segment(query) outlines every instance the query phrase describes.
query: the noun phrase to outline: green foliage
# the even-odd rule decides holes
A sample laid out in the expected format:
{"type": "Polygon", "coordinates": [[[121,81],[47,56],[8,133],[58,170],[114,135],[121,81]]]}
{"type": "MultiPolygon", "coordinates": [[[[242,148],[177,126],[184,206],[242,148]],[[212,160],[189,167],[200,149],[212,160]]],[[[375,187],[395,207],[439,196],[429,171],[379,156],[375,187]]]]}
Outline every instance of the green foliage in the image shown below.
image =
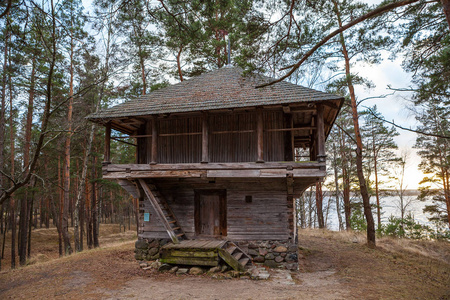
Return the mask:
{"type": "Polygon", "coordinates": [[[357,231],[366,231],[367,229],[367,225],[361,205],[355,205],[350,218],[351,229],[357,231]]]}
{"type": "Polygon", "coordinates": [[[421,224],[415,221],[413,216],[410,214],[403,219],[398,217],[390,216],[387,224],[383,226],[382,230],[382,234],[388,236],[405,238],[416,239],[429,239],[450,240],[450,231],[442,225],[436,224],[435,229],[433,229],[429,226],[421,224]]]}

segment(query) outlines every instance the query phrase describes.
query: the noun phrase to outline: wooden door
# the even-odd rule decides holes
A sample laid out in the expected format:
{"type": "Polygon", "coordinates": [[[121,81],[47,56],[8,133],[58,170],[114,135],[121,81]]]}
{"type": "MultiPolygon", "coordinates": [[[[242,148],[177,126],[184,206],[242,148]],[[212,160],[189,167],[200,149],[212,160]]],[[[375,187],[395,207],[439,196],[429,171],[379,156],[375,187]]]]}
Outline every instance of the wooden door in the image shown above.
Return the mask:
{"type": "Polygon", "coordinates": [[[226,210],[226,190],[195,190],[195,229],[196,235],[201,236],[214,237],[227,236],[226,210]]]}

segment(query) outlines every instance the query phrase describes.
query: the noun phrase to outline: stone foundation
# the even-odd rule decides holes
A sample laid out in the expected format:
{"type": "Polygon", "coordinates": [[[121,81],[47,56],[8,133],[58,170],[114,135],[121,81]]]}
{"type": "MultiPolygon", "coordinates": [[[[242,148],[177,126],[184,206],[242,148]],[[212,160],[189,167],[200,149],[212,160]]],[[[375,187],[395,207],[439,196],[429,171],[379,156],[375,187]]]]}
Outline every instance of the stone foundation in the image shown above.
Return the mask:
{"type": "Polygon", "coordinates": [[[291,270],[298,270],[298,245],[285,241],[241,241],[239,242],[235,242],[241,249],[252,257],[254,263],[258,264],[262,264],[271,268],[285,268],[291,270]]]}
{"type": "Polygon", "coordinates": [[[152,261],[160,258],[160,248],[165,245],[171,240],[167,239],[139,239],[135,244],[135,259],[138,260],[152,261]]]}
{"type": "MultiPolygon", "coordinates": [[[[235,243],[253,259],[253,263],[262,264],[271,268],[285,268],[291,270],[298,270],[298,245],[285,241],[240,241],[235,243]]],[[[160,248],[170,242],[172,242],[168,239],[139,239],[135,244],[135,259],[137,260],[152,261],[160,258],[160,248]]]]}

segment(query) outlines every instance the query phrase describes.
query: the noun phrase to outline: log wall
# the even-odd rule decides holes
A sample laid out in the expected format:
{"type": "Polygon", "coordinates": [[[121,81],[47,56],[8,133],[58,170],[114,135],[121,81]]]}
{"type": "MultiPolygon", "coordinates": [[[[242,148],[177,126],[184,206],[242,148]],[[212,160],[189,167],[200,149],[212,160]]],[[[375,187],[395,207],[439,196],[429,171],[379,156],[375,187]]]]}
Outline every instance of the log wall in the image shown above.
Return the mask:
{"type": "MultiPolygon", "coordinates": [[[[154,181],[160,191],[165,197],[171,207],[187,236],[191,238],[195,236],[194,213],[194,189],[227,189],[227,238],[231,240],[287,240],[293,236],[292,199],[286,195],[286,179],[223,179],[212,181],[201,179],[159,179],[154,181]]],[[[140,238],[166,238],[167,234],[160,221],[147,200],[141,200],[141,219],[140,238]],[[150,222],[143,222],[143,212],[150,212],[150,222]]]]}

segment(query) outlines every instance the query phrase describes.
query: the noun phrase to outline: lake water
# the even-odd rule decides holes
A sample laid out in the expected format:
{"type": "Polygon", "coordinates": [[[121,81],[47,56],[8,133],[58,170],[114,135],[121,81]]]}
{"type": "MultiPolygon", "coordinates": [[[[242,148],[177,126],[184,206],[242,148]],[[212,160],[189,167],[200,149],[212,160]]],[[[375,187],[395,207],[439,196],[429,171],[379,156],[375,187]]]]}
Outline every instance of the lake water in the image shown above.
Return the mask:
{"type": "MultiPolygon", "coordinates": [[[[432,200],[424,201],[417,200],[417,195],[404,196],[404,203],[409,203],[406,208],[406,215],[411,214],[416,222],[433,227],[433,224],[428,219],[431,215],[423,212],[424,206],[433,204],[432,200]]],[[[381,220],[383,224],[388,223],[389,216],[399,217],[401,216],[400,203],[399,197],[393,196],[385,196],[380,198],[381,210],[381,220]]],[[[333,230],[338,230],[338,219],[336,211],[336,206],[334,197],[331,197],[332,201],[327,221],[327,228],[333,230]]],[[[330,197],[324,195],[324,215],[330,197]]],[[[376,209],[373,209],[375,222],[377,223],[376,209]]],[[[374,196],[371,199],[371,203],[375,204],[376,200],[374,196]]],[[[343,204],[340,205],[343,211],[343,204]]],[[[344,214],[342,212],[342,218],[344,218],[344,214]]]]}

